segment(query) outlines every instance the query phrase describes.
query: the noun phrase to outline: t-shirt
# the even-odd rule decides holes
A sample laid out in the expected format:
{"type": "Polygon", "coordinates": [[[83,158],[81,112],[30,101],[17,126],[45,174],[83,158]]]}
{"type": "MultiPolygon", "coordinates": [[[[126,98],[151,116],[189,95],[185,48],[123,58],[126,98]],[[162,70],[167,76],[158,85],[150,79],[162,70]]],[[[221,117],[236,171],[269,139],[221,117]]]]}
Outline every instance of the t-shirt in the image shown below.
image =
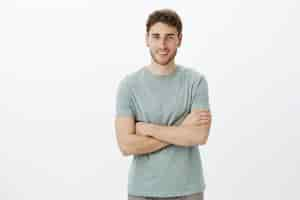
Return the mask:
{"type": "MultiPolygon", "coordinates": [[[[116,107],[116,117],[125,116],[130,116],[134,118],[136,122],[140,121],[148,123],[152,123],[160,125],[173,126],[178,125],[178,121],[182,121],[183,117],[190,113],[192,109],[209,109],[208,87],[207,82],[204,76],[194,69],[180,65],[176,65],[176,70],[167,75],[161,75],[153,74],[147,67],[143,67],[127,75],[120,81],[117,92],[116,107]]],[[[128,195],[151,197],[165,197],[182,196],[204,191],[206,185],[204,180],[203,171],[199,149],[197,145],[187,147],[176,145],[171,145],[154,152],[141,155],[134,155],[130,167],[128,177],[128,195]]]]}

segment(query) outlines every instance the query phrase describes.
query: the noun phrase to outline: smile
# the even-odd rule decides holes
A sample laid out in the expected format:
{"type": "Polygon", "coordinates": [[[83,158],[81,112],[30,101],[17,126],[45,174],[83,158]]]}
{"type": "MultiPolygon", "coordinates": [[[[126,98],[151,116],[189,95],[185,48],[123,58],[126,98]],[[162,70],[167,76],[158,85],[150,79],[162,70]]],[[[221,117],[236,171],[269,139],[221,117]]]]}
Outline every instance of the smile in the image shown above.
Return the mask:
{"type": "Polygon", "coordinates": [[[168,55],[168,53],[166,52],[162,52],[157,54],[161,55],[168,55]]]}

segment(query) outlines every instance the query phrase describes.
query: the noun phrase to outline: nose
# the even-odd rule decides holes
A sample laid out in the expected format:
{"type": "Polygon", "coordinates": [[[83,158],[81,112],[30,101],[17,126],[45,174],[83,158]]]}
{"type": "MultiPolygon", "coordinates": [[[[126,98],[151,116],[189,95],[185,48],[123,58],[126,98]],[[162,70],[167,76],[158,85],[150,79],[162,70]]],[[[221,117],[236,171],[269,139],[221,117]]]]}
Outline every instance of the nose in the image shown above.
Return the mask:
{"type": "Polygon", "coordinates": [[[159,47],[163,49],[165,48],[166,44],[166,40],[165,39],[161,39],[159,42],[159,47]]]}

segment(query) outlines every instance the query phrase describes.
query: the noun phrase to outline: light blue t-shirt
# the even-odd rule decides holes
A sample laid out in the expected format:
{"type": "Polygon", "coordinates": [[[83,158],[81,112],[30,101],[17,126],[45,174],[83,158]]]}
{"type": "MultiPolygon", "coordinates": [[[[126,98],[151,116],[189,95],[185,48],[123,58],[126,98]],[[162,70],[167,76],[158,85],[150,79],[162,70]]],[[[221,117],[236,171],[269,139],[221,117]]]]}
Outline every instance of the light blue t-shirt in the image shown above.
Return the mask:
{"type": "MultiPolygon", "coordinates": [[[[120,81],[117,92],[116,107],[116,116],[132,116],[137,121],[169,126],[177,126],[182,117],[190,113],[192,109],[198,108],[209,109],[208,87],[205,77],[194,69],[186,67],[180,65],[176,65],[176,70],[170,74],[166,75],[159,75],[153,74],[148,68],[143,67],[132,73],[127,75],[120,81]]],[[[202,164],[198,145],[187,147],[174,145],[170,145],[156,152],[140,155],[134,155],[130,167],[128,178],[128,195],[151,197],[170,197],[187,195],[204,191],[206,185],[204,180],[202,164]]]]}

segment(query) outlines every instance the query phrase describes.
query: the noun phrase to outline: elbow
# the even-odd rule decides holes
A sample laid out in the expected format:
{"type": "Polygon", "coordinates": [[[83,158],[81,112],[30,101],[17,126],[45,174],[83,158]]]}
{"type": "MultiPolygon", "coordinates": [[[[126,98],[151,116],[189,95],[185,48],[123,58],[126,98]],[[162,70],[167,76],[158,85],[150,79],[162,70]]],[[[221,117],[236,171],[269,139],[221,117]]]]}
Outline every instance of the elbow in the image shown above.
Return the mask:
{"type": "Polygon", "coordinates": [[[131,155],[129,152],[125,151],[121,151],[123,156],[127,157],[127,156],[131,155]]]}
{"type": "Polygon", "coordinates": [[[201,140],[199,144],[200,145],[206,145],[208,140],[206,137],[205,139],[201,140]]]}
{"type": "Polygon", "coordinates": [[[198,145],[199,143],[199,145],[203,145],[207,144],[208,140],[208,132],[207,132],[201,137],[200,137],[198,145]]]}
{"type": "Polygon", "coordinates": [[[209,133],[209,129],[210,128],[201,126],[191,127],[190,137],[186,138],[186,139],[183,145],[186,146],[204,145],[207,144],[208,137],[209,133]]]}
{"type": "Polygon", "coordinates": [[[201,145],[205,145],[207,142],[207,140],[194,140],[192,141],[186,142],[183,146],[189,147],[192,146],[201,145]]]}
{"type": "Polygon", "coordinates": [[[124,156],[128,156],[132,154],[129,149],[130,148],[125,147],[127,146],[123,144],[119,144],[119,149],[122,155],[124,156]]]}
{"type": "Polygon", "coordinates": [[[119,150],[123,157],[124,156],[128,156],[132,154],[132,149],[131,151],[129,147],[131,146],[126,138],[127,137],[119,137],[117,141],[118,141],[118,144],[119,150]]]}
{"type": "Polygon", "coordinates": [[[198,132],[197,144],[199,145],[203,145],[207,144],[208,140],[209,132],[209,127],[205,127],[203,130],[201,127],[200,132],[199,134],[198,132]]]}
{"type": "Polygon", "coordinates": [[[191,142],[185,145],[188,146],[195,146],[199,145],[203,146],[203,145],[207,144],[207,140],[196,140],[191,142]]]}
{"type": "Polygon", "coordinates": [[[121,148],[121,151],[122,155],[126,157],[131,155],[134,153],[127,148],[123,148],[125,147],[121,148]]]}
{"type": "Polygon", "coordinates": [[[127,150],[124,149],[126,148],[119,146],[119,149],[122,155],[124,156],[128,156],[128,154],[129,154],[127,150]]]}
{"type": "Polygon", "coordinates": [[[186,144],[183,146],[192,146],[199,145],[203,145],[207,144],[208,138],[208,132],[204,134],[199,134],[198,132],[196,137],[186,141],[186,144]]]}

